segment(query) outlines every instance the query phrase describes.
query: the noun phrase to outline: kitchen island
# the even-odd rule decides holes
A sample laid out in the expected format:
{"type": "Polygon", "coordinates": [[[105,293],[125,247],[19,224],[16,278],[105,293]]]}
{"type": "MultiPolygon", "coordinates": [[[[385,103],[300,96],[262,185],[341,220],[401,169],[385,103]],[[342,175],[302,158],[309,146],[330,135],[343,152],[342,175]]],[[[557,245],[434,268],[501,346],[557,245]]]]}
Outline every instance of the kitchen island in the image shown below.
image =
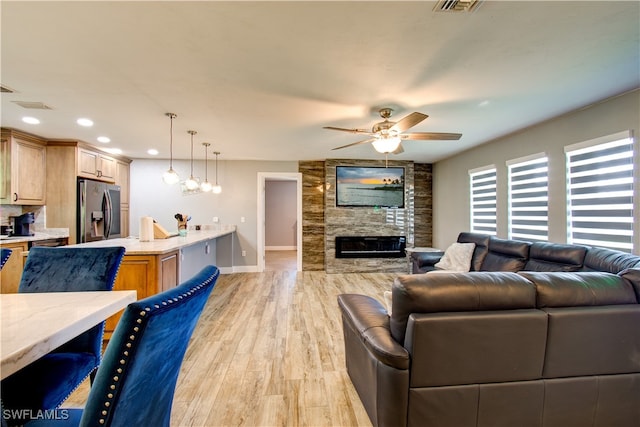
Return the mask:
{"type": "MultiPolygon", "coordinates": [[[[236,226],[217,226],[213,228],[196,231],[189,231],[186,237],[177,236],[145,242],[135,238],[122,238],[83,243],[73,246],[92,247],[98,247],[121,246],[125,248],[125,254],[116,279],[114,290],[136,290],[138,300],[174,287],[193,276],[205,266],[211,264],[219,267],[232,267],[233,240],[232,236],[236,230],[236,226]]],[[[109,338],[119,319],[120,314],[108,318],[105,330],[105,339],[109,338]]]]}

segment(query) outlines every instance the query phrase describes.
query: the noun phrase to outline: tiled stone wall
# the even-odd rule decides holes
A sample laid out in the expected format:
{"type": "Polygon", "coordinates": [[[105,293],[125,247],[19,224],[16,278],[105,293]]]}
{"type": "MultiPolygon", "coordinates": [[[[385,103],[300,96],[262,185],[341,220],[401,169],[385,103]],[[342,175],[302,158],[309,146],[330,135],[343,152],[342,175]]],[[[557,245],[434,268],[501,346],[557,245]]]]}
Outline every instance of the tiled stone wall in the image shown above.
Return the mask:
{"type": "Polygon", "coordinates": [[[401,161],[389,161],[389,166],[404,166],[406,187],[405,208],[400,210],[392,209],[357,208],[335,208],[335,166],[340,165],[365,166],[384,166],[384,161],[329,159],[325,161],[299,161],[299,171],[303,177],[303,271],[325,271],[329,273],[366,272],[408,272],[408,263],[406,259],[380,258],[335,258],[335,237],[341,235],[406,235],[408,246],[432,246],[432,165],[401,161]]]}
{"type": "Polygon", "coordinates": [[[414,163],[414,199],[415,197],[414,216],[415,226],[414,233],[415,247],[432,247],[432,225],[433,221],[432,204],[432,164],[426,164],[414,163]]]}
{"type": "Polygon", "coordinates": [[[325,184],[325,161],[299,161],[299,171],[302,175],[302,217],[303,221],[302,228],[302,267],[303,271],[324,271],[325,267],[325,256],[324,239],[325,229],[324,206],[325,184]]]}
{"type": "Polygon", "coordinates": [[[385,161],[332,159],[326,159],[325,164],[325,176],[329,188],[325,195],[325,271],[329,273],[370,272],[407,272],[407,263],[406,258],[335,258],[335,236],[361,236],[365,235],[380,236],[406,236],[409,245],[413,243],[413,216],[414,204],[413,195],[414,173],[413,162],[388,161],[388,166],[405,166],[405,209],[369,208],[352,208],[336,207],[335,197],[336,169],[337,165],[356,166],[385,166],[385,161]]]}

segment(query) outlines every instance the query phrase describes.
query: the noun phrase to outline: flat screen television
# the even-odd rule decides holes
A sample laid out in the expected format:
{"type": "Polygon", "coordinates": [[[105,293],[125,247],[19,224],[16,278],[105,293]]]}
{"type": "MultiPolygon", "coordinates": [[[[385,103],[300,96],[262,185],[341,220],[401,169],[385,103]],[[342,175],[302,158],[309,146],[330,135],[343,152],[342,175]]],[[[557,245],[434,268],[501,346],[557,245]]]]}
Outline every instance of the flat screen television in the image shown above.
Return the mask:
{"type": "Polygon", "coordinates": [[[336,207],[373,207],[404,208],[404,201],[405,171],[404,167],[373,167],[351,166],[336,166],[336,207]]]}

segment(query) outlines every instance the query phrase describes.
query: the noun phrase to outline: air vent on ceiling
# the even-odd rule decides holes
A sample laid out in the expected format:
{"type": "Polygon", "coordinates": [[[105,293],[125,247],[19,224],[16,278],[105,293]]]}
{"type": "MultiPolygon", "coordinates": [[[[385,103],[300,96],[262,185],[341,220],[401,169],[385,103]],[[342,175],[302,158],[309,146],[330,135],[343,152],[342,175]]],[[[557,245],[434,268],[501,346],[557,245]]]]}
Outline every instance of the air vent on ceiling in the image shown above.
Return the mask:
{"type": "Polygon", "coordinates": [[[0,93],[13,93],[16,92],[12,89],[6,86],[0,84],[0,93]]]}
{"type": "Polygon", "coordinates": [[[470,12],[476,9],[483,0],[440,0],[436,5],[434,10],[438,12],[470,12]]]}
{"type": "Polygon", "coordinates": [[[41,102],[19,101],[11,101],[18,105],[24,108],[29,109],[35,109],[49,110],[53,109],[49,106],[41,102]]]}

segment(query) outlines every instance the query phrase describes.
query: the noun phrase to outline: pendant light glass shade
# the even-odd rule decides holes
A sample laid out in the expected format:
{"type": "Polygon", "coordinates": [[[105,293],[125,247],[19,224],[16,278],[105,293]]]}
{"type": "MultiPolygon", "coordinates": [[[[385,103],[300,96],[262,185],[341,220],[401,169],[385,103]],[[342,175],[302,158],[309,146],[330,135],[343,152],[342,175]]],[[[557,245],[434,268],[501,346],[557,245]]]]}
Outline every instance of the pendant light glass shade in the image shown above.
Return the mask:
{"type": "Polygon", "coordinates": [[[213,190],[212,189],[213,185],[208,181],[208,148],[210,145],[210,143],[204,142],[202,144],[205,148],[205,179],[202,183],[201,181],[200,187],[201,191],[205,192],[209,192],[213,190]]]}
{"type": "Polygon", "coordinates": [[[221,193],[222,189],[222,188],[218,183],[218,155],[221,153],[216,151],[214,153],[216,157],[215,162],[215,184],[212,188],[212,192],[216,194],[217,194],[221,193]]]}
{"type": "Polygon", "coordinates": [[[190,175],[189,179],[185,181],[185,185],[188,190],[195,190],[199,187],[199,183],[197,179],[193,177],[193,135],[197,133],[196,131],[191,130],[187,131],[191,136],[191,166],[190,175]]]}
{"type": "Polygon", "coordinates": [[[175,113],[166,113],[166,116],[170,117],[170,124],[171,122],[170,129],[170,167],[163,175],[163,180],[165,183],[170,185],[179,182],[179,176],[176,171],[172,167],[172,139],[173,129],[172,122],[173,124],[173,119],[177,117],[175,113]]]}

